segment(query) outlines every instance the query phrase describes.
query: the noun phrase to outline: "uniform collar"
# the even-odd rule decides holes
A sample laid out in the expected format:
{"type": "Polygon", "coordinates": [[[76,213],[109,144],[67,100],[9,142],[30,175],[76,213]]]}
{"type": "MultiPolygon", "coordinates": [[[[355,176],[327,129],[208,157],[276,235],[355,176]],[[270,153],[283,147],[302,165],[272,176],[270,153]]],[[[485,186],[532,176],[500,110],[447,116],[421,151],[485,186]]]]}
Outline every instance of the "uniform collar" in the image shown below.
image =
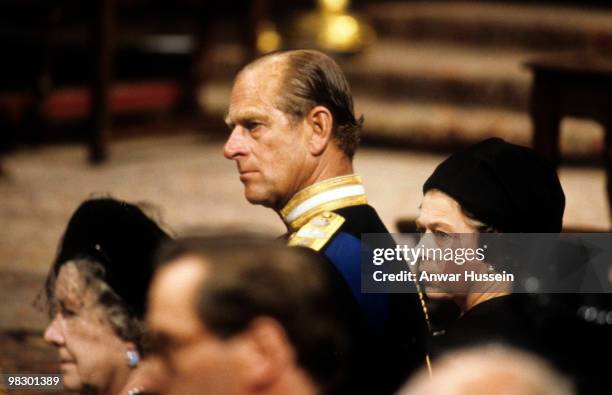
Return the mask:
{"type": "Polygon", "coordinates": [[[315,216],[325,211],[331,211],[346,207],[358,205],[367,204],[367,198],[365,194],[365,190],[360,177],[354,174],[352,175],[340,176],[324,180],[314,184],[300,191],[292,197],[288,203],[281,209],[280,214],[283,220],[291,232],[295,231],[306,223],[315,216]]]}

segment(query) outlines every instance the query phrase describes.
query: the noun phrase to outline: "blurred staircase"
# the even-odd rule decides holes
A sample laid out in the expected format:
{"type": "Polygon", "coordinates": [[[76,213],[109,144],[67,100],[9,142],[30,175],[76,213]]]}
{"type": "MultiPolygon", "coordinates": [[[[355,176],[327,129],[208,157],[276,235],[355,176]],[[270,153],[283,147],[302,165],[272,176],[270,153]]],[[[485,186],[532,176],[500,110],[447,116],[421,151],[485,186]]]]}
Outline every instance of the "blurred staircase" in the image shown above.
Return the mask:
{"type": "MultiPolygon", "coordinates": [[[[566,51],[596,51],[612,54],[612,8],[587,8],[480,2],[401,2],[367,3],[356,11],[372,24],[378,36],[376,42],[363,53],[350,58],[338,58],[355,92],[357,111],[365,114],[364,139],[388,145],[413,146],[444,150],[462,146],[489,136],[498,136],[514,142],[529,145],[531,140],[531,125],[527,112],[532,75],[522,65],[525,60],[544,53],[566,51]]],[[[590,121],[568,119],[563,122],[561,146],[564,156],[579,159],[597,159],[603,143],[603,133],[600,126],[590,121]]],[[[202,91],[202,101],[211,113],[221,115],[226,109],[232,75],[237,70],[231,56],[232,49],[219,50],[217,66],[213,71],[219,78],[202,91]]]]}
{"type": "MultiPolygon", "coordinates": [[[[377,34],[377,40],[362,53],[351,57],[339,57],[338,61],[346,72],[355,94],[357,111],[365,115],[364,140],[386,146],[406,146],[446,151],[492,136],[498,136],[517,143],[529,145],[531,140],[531,124],[527,112],[532,75],[522,65],[527,59],[549,52],[572,51],[592,51],[612,54],[612,7],[535,5],[515,2],[397,1],[390,2],[354,1],[360,6],[354,11],[372,25],[377,34]]],[[[147,116],[170,114],[180,103],[185,75],[176,77],[177,69],[185,74],[194,45],[193,36],[182,34],[150,36],[147,41],[118,48],[117,83],[110,92],[110,110],[115,115],[141,113],[147,116]],[[164,53],[167,41],[182,43],[180,53],[164,53]]],[[[200,101],[208,117],[207,130],[224,130],[223,117],[226,111],[232,79],[244,58],[243,48],[235,43],[237,33],[223,25],[216,34],[210,57],[202,61],[202,79],[209,82],[200,92],[200,101]]],[[[599,160],[603,139],[602,127],[590,121],[567,119],[562,124],[561,146],[564,156],[576,159],[599,160]]],[[[89,113],[91,102],[86,88],[60,84],[40,109],[43,117],[62,122],[82,118],[89,113]]],[[[30,99],[25,93],[0,93],[0,113],[13,123],[22,116],[30,99]]],[[[60,76],[69,81],[83,67],[82,63],[72,61],[75,57],[63,52],[55,56],[73,68],[57,67],[68,76],[60,76]]]]}

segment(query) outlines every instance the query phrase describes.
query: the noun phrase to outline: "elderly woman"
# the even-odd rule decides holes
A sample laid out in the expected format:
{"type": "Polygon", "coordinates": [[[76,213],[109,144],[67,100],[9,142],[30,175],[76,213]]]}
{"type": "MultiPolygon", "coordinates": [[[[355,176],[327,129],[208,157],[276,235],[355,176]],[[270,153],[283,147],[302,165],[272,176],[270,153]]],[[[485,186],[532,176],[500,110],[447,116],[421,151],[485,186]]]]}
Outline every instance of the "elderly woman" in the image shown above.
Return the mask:
{"type": "MultiPolygon", "coordinates": [[[[438,166],[423,186],[423,198],[417,223],[421,231],[436,239],[454,238],[458,233],[494,240],[498,236],[490,233],[524,233],[511,238],[522,241],[509,257],[501,253],[482,266],[488,271],[496,272],[506,264],[520,266],[524,259],[534,259],[529,254],[537,253],[541,246],[531,249],[521,248],[539,242],[530,233],[561,233],[565,199],[557,174],[552,167],[528,148],[508,143],[498,138],[492,138],[452,155],[438,166]]],[[[609,340],[600,341],[599,332],[581,322],[565,299],[553,294],[519,294],[502,282],[492,282],[486,286],[466,283],[461,291],[438,284],[425,284],[429,298],[443,298],[451,301],[459,307],[460,317],[433,338],[432,353],[436,355],[454,348],[496,342],[534,351],[554,362],[563,372],[571,375],[581,393],[600,393],[599,385],[604,376],[603,365],[593,362],[599,360],[586,354],[609,344],[609,340]]],[[[486,261],[494,251],[489,247],[486,261]]],[[[507,237],[502,244],[507,244],[507,237]]]]}
{"type": "MultiPolygon", "coordinates": [[[[498,138],[491,138],[452,155],[438,166],[424,184],[422,201],[416,227],[433,239],[456,238],[458,233],[465,240],[465,234],[508,233],[557,233],[561,231],[565,199],[559,180],[553,168],[528,148],[508,143],[498,138]]],[[[461,317],[447,328],[445,335],[435,339],[441,350],[473,343],[500,341],[530,348],[537,342],[534,338],[536,331],[531,323],[535,325],[529,302],[523,295],[511,295],[512,285],[502,282],[479,283],[473,282],[424,284],[429,298],[451,300],[459,307],[461,317]]],[[[494,263],[485,261],[484,270],[499,270],[494,263]]],[[[489,247],[487,259],[494,251],[489,247]]],[[[434,266],[425,262],[426,268],[434,266]]]]}
{"type": "Polygon", "coordinates": [[[151,261],[155,250],[168,236],[158,225],[134,205],[112,199],[106,198],[85,201],[74,213],[68,224],[56,258],[48,276],[45,287],[51,321],[44,334],[44,339],[58,349],[61,372],[64,377],[64,388],[84,394],[119,395],[155,392],[154,367],[142,359],[145,350],[143,317],[148,284],[153,272],[151,261]]]}
{"type": "MultiPolygon", "coordinates": [[[[432,239],[440,240],[451,235],[497,233],[560,233],[562,226],[562,221],[565,204],[565,197],[555,170],[529,148],[508,143],[498,138],[490,138],[465,150],[452,155],[440,164],[426,181],[423,187],[423,198],[416,224],[418,228],[432,239]]],[[[476,284],[477,292],[473,289],[463,289],[467,293],[460,293],[453,289],[436,289],[435,293],[429,292],[430,296],[451,298],[459,307],[464,315],[481,309],[488,305],[504,304],[513,298],[497,299],[508,294],[510,290],[501,282],[489,284],[488,289],[476,284]],[[489,302],[484,306],[476,307],[483,302],[489,302]]],[[[468,236],[462,236],[462,243],[467,240],[468,236]]],[[[489,256],[497,251],[487,251],[489,256]]],[[[468,288],[469,283],[463,283],[464,288],[468,288]]]]}

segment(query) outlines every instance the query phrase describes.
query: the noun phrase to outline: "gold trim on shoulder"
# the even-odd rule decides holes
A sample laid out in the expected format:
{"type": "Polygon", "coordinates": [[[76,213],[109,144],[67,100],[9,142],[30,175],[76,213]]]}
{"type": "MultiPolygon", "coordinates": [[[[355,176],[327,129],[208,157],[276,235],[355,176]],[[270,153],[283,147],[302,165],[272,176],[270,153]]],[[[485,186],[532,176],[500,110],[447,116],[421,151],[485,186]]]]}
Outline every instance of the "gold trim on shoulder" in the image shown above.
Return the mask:
{"type": "Polygon", "coordinates": [[[367,204],[367,197],[364,195],[357,195],[331,201],[318,206],[308,211],[289,224],[290,230],[295,230],[300,228],[312,218],[323,212],[336,210],[341,208],[359,205],[367,204]]]}
{"type": "Polygon", "coordinates": [[[297,193],[280,212],[281,217],[288,227],[290,232],[294,232],[320,213],[327,211],[333,211],[342,208],[351,206],[367,204],[367,198],[360,176],[354,175],[350,175],[337,177],[321,181],[306,188],[297,193]]]}
{"type": "Polygon", "coordinates": [[[321,181],[303,189],[294,195],[286,205],[281,209],[280,213],[284,220],[292,210],[308,199],[322,192],[343,186],[352,185],[359,185],[363,183],[360,176],[353,174],[349,175],[336,177],[321,181]]]}
{"type": "Polygon", "coordinates": [[[309,248],[316,251],[320,251],[340,228],[345,221],[345,218],[338,214],[329,211],[325,211],[314,217],[306,224],[298,230],[290,235],[287,245],[290,246],[301,246],[309,248]]]}

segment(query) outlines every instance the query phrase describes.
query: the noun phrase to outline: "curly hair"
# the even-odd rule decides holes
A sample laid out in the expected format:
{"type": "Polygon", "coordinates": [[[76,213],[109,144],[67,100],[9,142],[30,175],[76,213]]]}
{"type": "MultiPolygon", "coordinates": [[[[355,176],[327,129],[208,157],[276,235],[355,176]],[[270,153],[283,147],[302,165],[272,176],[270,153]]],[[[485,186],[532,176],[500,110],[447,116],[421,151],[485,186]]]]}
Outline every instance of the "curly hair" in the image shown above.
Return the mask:
{"type": "MultiPolygon", "coordinates": [[[[95,302],[100,307],[104,313],[104,317],[114,330],[116,334],[124,340],[131,341],[137,346],[138,350],[142,352],[145,347],[145,342],[146,328],[143,320],[137,317],[120,297],[105,280],[106,270],[104,266],[100,263],[91,258],[83,257],[65,262],[64,265],[74,265],[80,275],[83,282],[84,291],[91,291],[95,298],[95,302]]],[[[51,317],[55,314],[54,297],[53,292],[57,282],[58,274],[53,273],[48,277],[46,285],[47,296],[46,301],[48,313],[51,317]]]]}

